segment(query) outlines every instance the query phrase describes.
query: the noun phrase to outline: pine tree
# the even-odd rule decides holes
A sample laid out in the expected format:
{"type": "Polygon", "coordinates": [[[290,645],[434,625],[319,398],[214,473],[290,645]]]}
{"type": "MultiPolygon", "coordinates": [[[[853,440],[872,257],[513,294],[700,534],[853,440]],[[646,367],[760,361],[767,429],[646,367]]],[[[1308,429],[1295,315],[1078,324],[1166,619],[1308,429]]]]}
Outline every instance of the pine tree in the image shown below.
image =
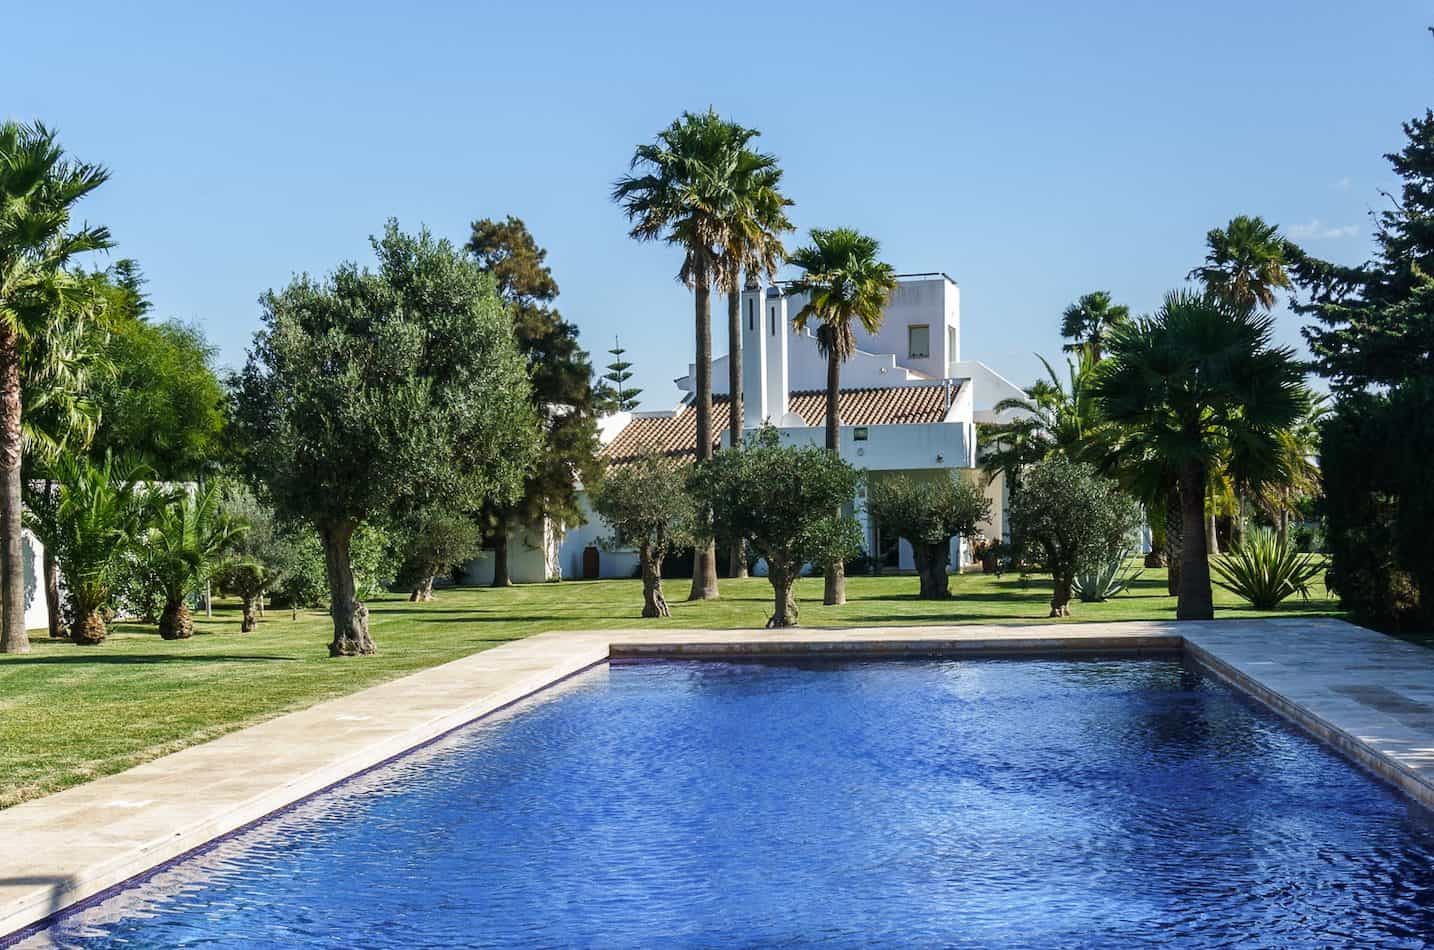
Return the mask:
{"type": "Polygon", "coordinates": [[[615,347],[607,351],[614,359],[605,367],[607,372],[601,376],[594,393],[596,406],[601,414],[632,411],[639,405],[638,397],[642,391],[638,388],[628,387],[627,383],[633,375],[630,370],[633,364],[624,359],[626,350],[621,347],[619,339],[615,338],[615,347]]]}
{"type": "Polygon", "coordinates": [[[543,426],[542,443],[536,464],[526,481],[523,497],[513,506],[491,507],[480,514],[495,554],[494,586],[508,586],[507,541],[510,530],[519,527],[539,529],[546,520],[570,527],[584,520],[577,502],[579,484],[591,484],[599,475],[596,411],[589,356],[578,342],[578,328],[563,319],[552,303],[558,295],[558,285],[545,261],[547,251],[538,246],[522,220],[509,215],[505,220],[475,220],[467,248],[483,269],[494,277],[500,296],[509,303],[519,350],[528,361],[532,382],[532,396],[543,426]]]}
{"type": "Polygon", "coordinates": [[[1291,245],[1288,252],[1295,278],[1307,294],[1294,308],[1320,321],[1303,331],[1315,356],[1315,368],[1330,381],[1336,395],[1335,407],[1320,425],[1320,462],[1325,498],[1322,505],[1331,560],[1327,583],[1358,621],[1390,629],[1427,630],[1434,626],[1434,537],[1428,529],[1434,514],[1434,483],[1428,478],[1428,458],[1434,450],[1434,110],[1402,124],[1407,140],[1402,150],[1386,156],[1404,184],[1389,208],[1375,215],[1375,258],[1354,268],[1313,259],[1291,245]]]}

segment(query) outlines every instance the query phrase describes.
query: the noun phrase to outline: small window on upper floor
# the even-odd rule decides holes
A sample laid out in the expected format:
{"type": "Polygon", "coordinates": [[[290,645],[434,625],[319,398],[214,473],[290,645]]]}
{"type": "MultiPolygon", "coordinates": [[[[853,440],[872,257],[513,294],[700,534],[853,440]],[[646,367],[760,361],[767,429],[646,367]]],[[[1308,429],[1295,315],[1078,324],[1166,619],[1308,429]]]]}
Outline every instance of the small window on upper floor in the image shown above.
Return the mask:
{"type": "Polygon", "coordinates": [[[908,330],[908,343],[909,359],[925,359],[930,357],[930,325],[909,325],[908,330]]]}

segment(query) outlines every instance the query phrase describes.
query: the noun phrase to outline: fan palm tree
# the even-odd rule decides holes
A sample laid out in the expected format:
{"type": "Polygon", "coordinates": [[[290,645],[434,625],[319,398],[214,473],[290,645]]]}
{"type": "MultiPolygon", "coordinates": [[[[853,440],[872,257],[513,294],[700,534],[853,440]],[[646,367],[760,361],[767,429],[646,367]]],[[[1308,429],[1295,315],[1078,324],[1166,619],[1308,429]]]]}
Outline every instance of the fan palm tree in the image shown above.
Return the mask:
{"type": "Polygon", "coordinates": [[[1188,276],[1203,283],[1209,292],[1223,298],[1235,307],[1272,309],[1275,303],[1275,290],[1291,288],[1291,281],[1286,269],[1287,243],[1280,234],[1277,226],[1265,223],[1261,218],[1241,215],[1232,219],[1224,229],[1211,229],[1206,238],[1208,250],[1205,264],[1192,270],[1188,276]]]}
{"type": "Polygon", "coordinates": [[[79,644],[98,644],[108,633],[102,610],[109,605],[111,592],[139,545],[146,521],[159,506],[175,500],[170,494],[151,488],[142,481],[148,472],[139,466],[107,457],[99,464],[69,452],[56,458],[52,471],[59,491],[40,499],[26,514],[27,520],[52,522],[56,527],[51,540],[65,572],[66,586],[72,612],[71,640],[79,644]]]}
{"type": "MultiPolygon", "coordinates": [[[[113,370],[105,352],[106,333],[102,320],[103,295],[78,300],[76,306],[61,310],[31,338],[21,357],[23,441],[22,475],[25,503],[32,506],[37,492],[48,496],[57,490],[49,469],[62,452],[86,452],[100,423],[99,405],[90,397],[95,376],[113,370]]],[[[58,566],[50,540],[53,524],[35,525],[32,530],[43,546],[42,570],[50,637],[66,637],[58,587],[58,566]]]]}
{"type": "Polygon", "coordinates": [[[1322,479],[1317,459],[1320,447],[1319,424],[1331,412],[1326,395],[1313,400],[1308,411],[1289,428],[1280,433],[1279,476],[1256,490],[1253,496],[1256,502],[1275,525],[1277,539],[1282,545],[1288,536],[1290,518],[1300,497],[1314,495],[1321,491],[1322,479]]]}
{"type": "MultiPolygon", "coordinates": [[[[772,227],[785,204],[775,187],[779,178],[773,157],[747,148],[758,133],[726,120],[710,109],[704,113],[685,112],[650,143],[638,146],[631,162],[632,173],[616,181],[612,194],[632,223],[630,236],[639,241],[661,240],[681,248],[685,256],[677,278],[694,292],[696,350],[694,395],[698,462],[710,459],[713,449],[711,374],[711,288],[724,283],[724,259],[730,249],[744,241],[754,242],[764,226],[772,227]]],[[[691,599],[710,599],[718,596],[715,548],[710,541],[696,551],[691,599]]]]}
{"type": "Polygon", "coordinates": [[[1129,310],[1126,306],[1113,304],[1111,294],[1106,291],[1096,291],[1084,295],[1064,310],[1062,316],[1061,335],[1071,341],[1062,347],[1067,352],[1077,352],[1087,354],[1092,365],[1100,360],[1108,337],[1114,328],[1129,321],[1129,310]]]}
{"type": "Polygon", "coordinates": [[[1169,294],[1156,316],[1116,329],[1094,384],[1094,395],[1104,417],[1127,428],[1127,437],[1138,440],[1178,476],[1182,518],[1183,549],[1177,611],[1178,619],[1212,619],[1213,605],[1205,532],[1207,474],[1210,467],[1222,459],[1252,484],[1265,479],[1279,450],[1280,433],[1306,410],[1309,400],[1293,350],[1271,345],[1273,319],[1208,292],[1176,291],[1169,294]]]}
{"type": "Polygon", "coordinates": [[[24,584],[22,554],[22,463],[24,439],[21,375],[22,354],[30,339],[58,313],[68,309],[88,288],[66,269],[77,255],[111,246],[107,228],[86,226],[71,230],[71,215],[76,204],[105,181],[109,174],[100,166],[67,160],[53,133],[42,123],[0,122],[0,652],[26,652],[30,648],[24,621],[24,584]]]}
{"type": "Polygon", "coordinates": [[[249,528],[223,509],[223,488],[213,479],[192,493],[186,492],[176,502],[156,512],[145,535],[142,556],[146,572],[165,602],[159,620],[159,634],[166,640],[190,638],[194,629],[186,601],[187,596],[212,580],[224,565],[225,556],[249,528]]]}
{"type": "MultiPolygon", "coordinates": [[[[840,366],[857,351],[853,321],[870,334],[879,330],[887,304],[897,284],[894,268],[878,259],[879,242],[850,228],[814,229],[810,232],[812,243],[795,251],[790,260],[802,274],[788,286],[789,293],[808,297],[805,304],[792,320],[799,330],[816,321],[818,349],[827,358],[827,386],[825,420],[825,446],[830,452],[839,452],[840,402],[840,366]]],[[[841,563],[827,565],[824,603],[830,605],[845,603],[845,577],[841,563]]]]}
{"type": "MultiPolygon", "coordinates": [[[[786,255],[781,236],[794,228],[785,211],[794,203],[780,192],[782,172],[773,156],[751,151],[741,142],[742,158],[738,169],[740,181],[733,191],[734,203],[727,243],[722,249],[720,264],[721,282],[727,293],[729,428],[733,448],[740,445],[743,432],[743,410],[742,347],[740,301],[744,275],[754,287],[762,276],[772,281],[786,255]]],[[[742,542],[732,544],[729,575],[735,577],[747,576],[742,542]]],[[[732,125],[733,134],[742,135],[748,131],[732,125]]]]}

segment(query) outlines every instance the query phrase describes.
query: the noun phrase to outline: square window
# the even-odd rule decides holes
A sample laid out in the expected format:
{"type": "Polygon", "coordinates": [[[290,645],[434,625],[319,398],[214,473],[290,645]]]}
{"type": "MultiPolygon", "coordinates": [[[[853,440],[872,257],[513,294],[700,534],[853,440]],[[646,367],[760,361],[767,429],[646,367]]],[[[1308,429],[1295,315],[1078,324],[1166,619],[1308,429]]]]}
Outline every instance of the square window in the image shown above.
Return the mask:
{"type": "Polygon", "coordinates": [[[930,357],[930,325],[909,325],[908,330],[908,341],[909,359],[925,359],[930,357]]]}

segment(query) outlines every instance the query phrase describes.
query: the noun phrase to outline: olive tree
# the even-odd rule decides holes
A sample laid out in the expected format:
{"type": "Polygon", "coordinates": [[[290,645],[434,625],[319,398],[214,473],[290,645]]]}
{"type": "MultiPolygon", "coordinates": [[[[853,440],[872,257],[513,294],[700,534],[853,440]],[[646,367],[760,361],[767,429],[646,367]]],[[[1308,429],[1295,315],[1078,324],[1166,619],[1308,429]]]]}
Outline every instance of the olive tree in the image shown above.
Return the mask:
{"type": "Polygon", "coordinates": [[[944,599],[949,596],[948,567],[952,538],[969,537],[976,533],[978,525],[990,516],[991,503],[980,487],[963,480],[952,471],[931,477],[900,474],[871,480],[867,494],[867,509],[882,527],[910,542],[919,579],[919,597],[923,599],[944,599]]]}
{"type": "Polygon", "coordinates": [[[366,655],[376,652],[349,555],[356,530],[367,522],[392,522],[438,498],[471,511],[494,499],[514,499],[521,488],[536,446],[536,425],[525,364],[514,343],[511,322],[489,276],[445,239],[402,233],[391,220],[382,236],[371,241],[379,263],[375,271],[347,262],[322,282],[302,275],[281,291],[263,296],[263,328],[255,335],[246,366],[235,382],[234,414],[247,474],[283,520],[303,520],[316,527],[323,545],[333,627],[330,656],[366,655]]]}
{"type": "Polygon", "coordinates": [[[1010,516],[1013,537],[1019,539],[1018,557],[1037,565],[1052,576],[1054,586],[1050,617],[1068,616],[1074,578],[1079,570],[1104,564],[1128,547],[1130,535],[1141,523],[1140,507],[1111,480],[1101,477],[1092,465],[1068,461],[1064,456],[1054,455],[1029,467],[1023,475],[1022,491],[1011,501],[1010,516]]]}
{"type": "Polygon", "coordinates": [[[644,602],[641,615],[646,618],[668,617],[670,613],[662,588],[661,575],[663,559],[674,550],[692,546],[695,537],[693,531],[697,513],[691,498],[684,490],[684,473],[669,459],[655,452],[649,452],[626,464],[609,470],[592,494],[593,507],[614,530],[614,536],[608,543],[637,546],[639,554],[644,602]]]}
{"type": "Polygon", "coordinates": [[[690,484],[693,492],[712,513],[711,531],[723,539],[744,541],[750,550],[765,560],[774,594],[774,611],[767,624],[771,629],[798,625],[798,612],[793,593],[794,584],[805,565],[832,563],[849,557],[860,548],[860,531],[854,519],[837,513],[851,504],[862,475],[834,453],[815,447],[783,446],[775,429],[766,427],[740,452],[723,452],[696,467],[690,484]]]}
{"type": "Polygon", "coordinates": [[[416,602],[433,601],[433,583],[438,574],[477,556],[482,546],[483,532],[476,520],[468,514],[440,504],[423,509],[407,519],[402,527],[402,560],[397,580],[400,587],[411,588],[410,600],[416,602]]]}

